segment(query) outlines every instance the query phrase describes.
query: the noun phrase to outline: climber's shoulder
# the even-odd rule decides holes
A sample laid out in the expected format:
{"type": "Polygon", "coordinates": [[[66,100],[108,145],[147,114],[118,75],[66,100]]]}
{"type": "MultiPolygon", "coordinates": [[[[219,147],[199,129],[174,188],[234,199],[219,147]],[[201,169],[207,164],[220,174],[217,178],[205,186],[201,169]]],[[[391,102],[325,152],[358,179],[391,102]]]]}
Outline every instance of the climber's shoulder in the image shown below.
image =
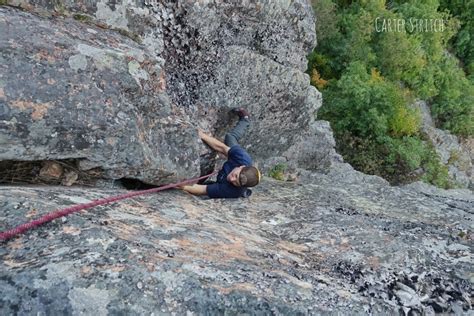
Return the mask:
{"type": "Polygon", "coordinates": [[[238,144],[231,147],[230,147],[228,153],[227,151],[228,160],[234,162],[237,166],[243,165],[248,166],[252,165],[252,160],[250,156],[246,150],[238,144]]]}

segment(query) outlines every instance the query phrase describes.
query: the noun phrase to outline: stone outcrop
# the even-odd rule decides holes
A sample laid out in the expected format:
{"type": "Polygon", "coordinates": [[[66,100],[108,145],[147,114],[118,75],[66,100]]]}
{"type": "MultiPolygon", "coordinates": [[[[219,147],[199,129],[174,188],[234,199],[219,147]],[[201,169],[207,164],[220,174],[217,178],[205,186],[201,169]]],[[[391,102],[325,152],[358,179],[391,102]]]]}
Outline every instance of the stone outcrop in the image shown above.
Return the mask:
{"type": "Polygon", "coordinates": [[[164,75],[154,56],[149,55],[142,47],[130,39],[110,30],[104,30],[69,19],[45,19],[7,7],[0,7],[1,25],[0,43],[2,52],[1,58],[0,141],[0,160],[42,160],[74,158],[80,160],[81,169],[100,167],[107,171],[106,176],[114,178],[131,177],[150,182],[165,182],[177,177],[184,177],[199,170],[199,145],[194,139],[197,135],[195,130],[183,128],[179,121],[159,79],[164,75]]]}
{"type": "Polygon", "coordinates": [[[253,123],[243,143],[259,165],[266,169],[276,157],[291,166],[323,171],[334,162],[341,162],[342,158],[334,151],[334,141],[328,122],[316,120],[316,113],[321,104],[321,94],[309,84],[305,56],[315,45],[314,18],[308,1],[241,1],[233,2],[209,1],[125,1],[40,1],[8,0],[9,4],[33,13],[21,12],[10,7],[2,7],[0,12],[3,31],[1,35],[2,63],[0,109],[0,160],[28,160],[77,159],[80,171],[99,168],[108,179],[131,178],[155,185],[206,172],[199,167],[213,164],[205,161],[208,150],[198,139],[196,128],[200,127],[221,138],[231,123],[228,111],[231,107],[246,106],[252,114],[253,123]]]}
{"type": "Polygon", "coordinates": [[[424,101],[416,101],[413,106],[419,109],[422,117],[421,131],[434,147],[442,163],[448,167],[448,172],[452,179],[454,179],[457,184],[465,188],[474,189],[474,148],[472,139],[459,140],[457,136],[452,134],[447,131],[436,128],[431,116],[430,110],[428,104],[424,101]]]}
{"type": "MultiPolygon", "coordinates": [[[[441,190],[419,182],[402,187],[392,187],[383,179],[354,172],[342,165],[327,174],[300,171],[300,182],[283,182],[265,178],[249,199],[208,200],[171,190],[97,207],[49,224],[11,240],[0,247],[0,311],[1,315],[20,314],[146,314],[175,313],[181,315],[238,314],[265,314],[308,315],[325,313],[342,314],[392,314],[431,315],[437,311],[459,315],[471,313],[474,199],[469,190],[441,190]]],[[[57,208],[121,193],[122,190],[70,187],[30,187],[0,186],[0,231],[57,208]]]]}

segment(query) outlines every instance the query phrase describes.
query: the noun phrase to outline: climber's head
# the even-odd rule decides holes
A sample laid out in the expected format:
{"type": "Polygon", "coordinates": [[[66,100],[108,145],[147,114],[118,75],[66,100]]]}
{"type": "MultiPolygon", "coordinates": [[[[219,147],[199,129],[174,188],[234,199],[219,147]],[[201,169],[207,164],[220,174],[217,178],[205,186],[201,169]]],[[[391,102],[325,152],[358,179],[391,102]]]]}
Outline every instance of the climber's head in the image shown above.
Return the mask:
{"type": "Polygon", "coordinates": [[[252,187],[257,185],[260,181],[261,175],[258,169],[252,166],[242,166],[234,168],[227,176],[227,181],[231,183],[237,187],[252,187]]]}

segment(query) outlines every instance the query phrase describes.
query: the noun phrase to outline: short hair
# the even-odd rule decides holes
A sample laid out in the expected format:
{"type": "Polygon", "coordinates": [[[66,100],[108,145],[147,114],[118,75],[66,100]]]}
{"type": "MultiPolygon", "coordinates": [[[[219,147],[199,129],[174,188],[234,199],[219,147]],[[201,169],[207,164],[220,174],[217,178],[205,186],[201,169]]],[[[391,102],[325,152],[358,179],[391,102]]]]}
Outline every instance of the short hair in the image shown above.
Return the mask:
{"type": "Polygon", "coordinates": [[[258,169],[252,166],[247,166],[243,168],[242,169],[239,176],[239,182],[241,187],[251,187],[255,186],[260,182],[261,176],[261,175],[258,169]]]}

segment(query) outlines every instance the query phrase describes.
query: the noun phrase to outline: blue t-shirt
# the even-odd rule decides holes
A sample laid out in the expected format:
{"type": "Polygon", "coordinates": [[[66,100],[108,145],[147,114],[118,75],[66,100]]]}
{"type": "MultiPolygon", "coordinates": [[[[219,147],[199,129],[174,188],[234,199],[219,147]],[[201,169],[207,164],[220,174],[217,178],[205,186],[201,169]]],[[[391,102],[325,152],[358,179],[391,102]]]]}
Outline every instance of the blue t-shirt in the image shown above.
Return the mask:
{"type": "Polygon", "coordinates": [[[233,145],[228,152],[228,160],[224,163],[222,168],[219,172],[217,176],[217,182],[213,184],[207,185],[207,195],[211,198],[234,198],[243,197],[250,194],[248,188],[242,187],[236,187],[231,183],[227,181],[227,177],[230,172],[235,168],[243,165],[246,166],[252,166],[252,160],[248,153],[239,145],[233,145]]]}

